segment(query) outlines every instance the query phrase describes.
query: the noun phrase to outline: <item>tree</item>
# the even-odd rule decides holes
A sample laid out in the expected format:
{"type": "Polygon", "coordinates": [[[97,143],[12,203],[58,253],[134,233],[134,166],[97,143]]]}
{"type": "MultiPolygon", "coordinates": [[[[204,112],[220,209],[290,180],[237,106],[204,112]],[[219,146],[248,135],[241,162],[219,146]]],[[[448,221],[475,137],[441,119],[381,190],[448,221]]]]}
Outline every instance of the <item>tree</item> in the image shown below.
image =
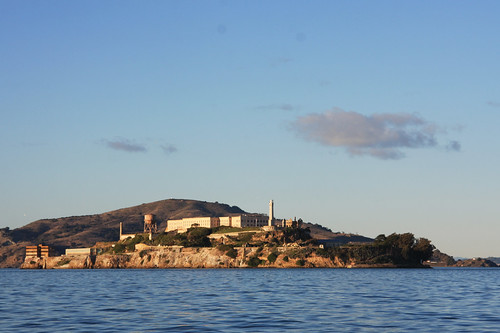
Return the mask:
{"type": "Polygon", "coordinates": [[[414,248],[413,246],[414,258],[416,262],[421,263],[424,261],[428,260],[432,257],[433,253],[433,251],[435,248],[428,239],[424,238],[421,238],[416,241],[414,248]]]}
{"type": "Polygon", "coordinates": [[[374,239],[374,243],[381,243],[385,242],[386,238],[385,234],[381,234],[379,235],[374,239]]]}

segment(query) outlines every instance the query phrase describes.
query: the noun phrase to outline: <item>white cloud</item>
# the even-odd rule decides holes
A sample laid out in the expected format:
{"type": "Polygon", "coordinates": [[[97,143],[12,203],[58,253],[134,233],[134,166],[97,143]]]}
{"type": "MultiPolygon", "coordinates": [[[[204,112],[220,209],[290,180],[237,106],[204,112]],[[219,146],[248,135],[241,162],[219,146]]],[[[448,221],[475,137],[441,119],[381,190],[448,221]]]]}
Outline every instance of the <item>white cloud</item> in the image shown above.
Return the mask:
{"type": "MultiPolygon", "coordinates": [[[[437,133],[444,131],[435,125],[414,114],[402,113],[393,113],[375,114],[367,116],[353,111],[345,111],[339,108],[334,108],[333,110],[299,117],[292,124],[292,130],[307,140],[314,141],[326,146],[342,147],[352,156],[358,156],[369,155],[376,158],[385,159],[400,159],[406,156],[401,149],[410,148],[420,148],[433,147],[438,145],[436,137],[437,133]]],[[[460,144],[455,141],[449,146],[450,150],[459,150],[460,144]]]]}

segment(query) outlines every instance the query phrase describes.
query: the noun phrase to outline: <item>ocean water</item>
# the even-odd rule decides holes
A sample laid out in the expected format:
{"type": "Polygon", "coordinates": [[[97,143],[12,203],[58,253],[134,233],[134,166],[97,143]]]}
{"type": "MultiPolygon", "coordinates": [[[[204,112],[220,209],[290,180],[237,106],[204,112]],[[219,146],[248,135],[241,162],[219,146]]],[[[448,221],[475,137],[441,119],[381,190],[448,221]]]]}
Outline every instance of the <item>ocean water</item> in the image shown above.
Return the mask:
{"type": "Polygon", "coordinates": [[[500,269],[490,268],[471,269],[444,268],[440,269],[215,269],[113,270],[32,270],[0,269],[0,332],[270,332],[500,332],[500,269]]]}

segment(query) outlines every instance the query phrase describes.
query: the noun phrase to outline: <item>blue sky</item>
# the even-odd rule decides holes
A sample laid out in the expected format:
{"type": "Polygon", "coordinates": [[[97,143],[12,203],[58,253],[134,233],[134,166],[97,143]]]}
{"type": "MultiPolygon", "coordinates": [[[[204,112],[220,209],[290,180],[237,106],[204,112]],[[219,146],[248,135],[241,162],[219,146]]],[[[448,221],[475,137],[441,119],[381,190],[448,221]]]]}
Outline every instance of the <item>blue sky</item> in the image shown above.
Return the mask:
{"type": "Polygon", "coordinates": [[[499,3],[495,1],[306,1],[1,1],[0,6],[0,187],[0,227],[18,227],[38,219],[98,213],[167,198],[185,198],[228,203],[248,211],[266,213],[268,200],[274,198],[277,217],[298,217],[333,229],[374,237],[381,233],[408,232],[431,239],[440,250],[456,256],[500,256],[499,134],[497,128],[500,122],[499,3]]]}

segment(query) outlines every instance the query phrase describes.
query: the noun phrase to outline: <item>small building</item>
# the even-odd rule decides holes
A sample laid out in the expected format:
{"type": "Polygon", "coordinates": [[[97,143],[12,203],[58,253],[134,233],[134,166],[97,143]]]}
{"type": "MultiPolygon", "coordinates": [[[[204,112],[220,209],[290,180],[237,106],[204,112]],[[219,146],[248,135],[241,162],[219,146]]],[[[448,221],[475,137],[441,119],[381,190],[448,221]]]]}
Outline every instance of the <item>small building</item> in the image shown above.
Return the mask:
{"type": "Polygon", "coordinates": [[[36,246],[26,246],[26,257],[40,257],[40,247],[35,245],[36,246]]]}
{"type": "Polygon", "coordinates": [[[33,246],[26,246],[26,257],[50,257],[54,256],[54,249],[49,246],[41,244],[33,246]]]}
{"type": "Polygon", "coordinates": [[[135,238],[136,234],[135,233],[131,234],[124,234],[123,231],[123,224],[124,223],[120,222],[119,237],[119,241],[124,240],[130,237],[131,238],[135,238]]]}
{"type": "Polygon", "coordinates": [[[300,228],[302,224],[302,220],[299,219],[298,222],[295,217],[294,217],[293,221],[292,219],[283,220],[283,227],[292,228],[300,228]]]}
{"type": "Polygon", "coordinates": [[[71,248],[65,250],[65,255],[68,256],[89,256],[95,254],[95,249],[89,248],[71,248]]]}

